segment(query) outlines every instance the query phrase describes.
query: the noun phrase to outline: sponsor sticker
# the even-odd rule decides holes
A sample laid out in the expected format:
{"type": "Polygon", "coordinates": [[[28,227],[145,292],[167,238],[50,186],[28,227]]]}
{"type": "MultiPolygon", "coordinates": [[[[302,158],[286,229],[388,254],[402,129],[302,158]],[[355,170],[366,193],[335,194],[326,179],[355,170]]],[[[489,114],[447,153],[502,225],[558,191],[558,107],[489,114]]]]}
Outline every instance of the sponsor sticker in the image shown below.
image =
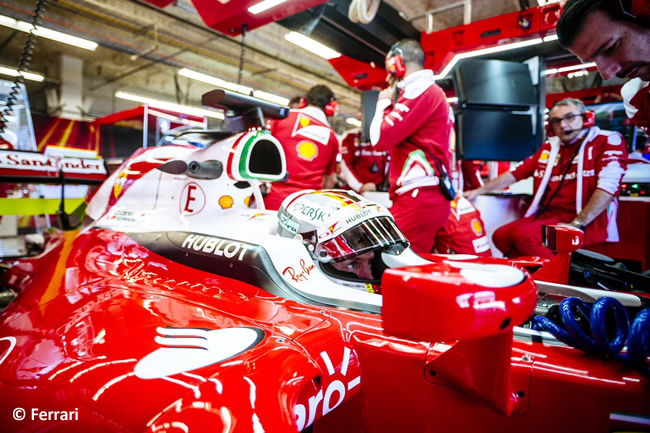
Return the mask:
{"type": "Polygon", "coordinates": [[[197,183],[191,182],[184,187],[180,197],[180,201],[179,205],[181,214],[188,216],[196,215],[202,211],[206,204],[206,195],[202,188],[197,183]]]}
{"type": "Polygon", "coordinates": [[[279,217],[279,223],[281,227],[294,234],[298,234],[298,231],[300,227],[299,223],[293,220],[283,213],[279,217]]]}
{"type": "Polygon", "coordinates": [[[296,145],[296,152],[299,158],[312,162],[318,155],[318,149],[316,145],[309,141],[305,140],[300,142],[296,145]]]}
{"type": "Polygon", "coordinates": [[[313,263],[307,264],[304,259],[301,259],[297,267],[288,266],[282,271],[282,275],[287,279],[289,279],[295,282],[301,282],[308,281],[310,273],[315,270],[315,266],[313,263]]]}
{"type": "Polygon", "coordinates": [[[185,237],[181,245],[181,248],[197,252],[208,254],[213,254],[216,256],[222,256],[230,259],[233,258],[239,261],[242,261],[251,246],[240,242],[232,241],[209,236],[194,234],[190,234],[185,237]]]}

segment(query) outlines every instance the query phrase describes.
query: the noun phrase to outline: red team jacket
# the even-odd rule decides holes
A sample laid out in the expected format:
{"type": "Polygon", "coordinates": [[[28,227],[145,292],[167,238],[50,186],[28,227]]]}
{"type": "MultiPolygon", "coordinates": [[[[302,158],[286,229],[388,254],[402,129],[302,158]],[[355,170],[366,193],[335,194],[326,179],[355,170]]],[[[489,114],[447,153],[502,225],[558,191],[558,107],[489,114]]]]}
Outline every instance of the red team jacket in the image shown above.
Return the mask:
{"type": "Polygon", "coordinates": [[[398,84],[401,90],[395,104],[391,107],[391,99],[382,98],[377,103],[377,109],[370,128],[370,140],[375,149],[381,151],[391,151],[391,161],[389,171],[390,194],[392,199],[395,195],[403,194],[416,188],[438,184],[437,172],[432,155],[436,156],[449,171],[449,110],[445,95],[441,88],[436,84],[431,70],[422,70],[411,74],[398,84]]]}
{"type": "MultiPolygon", "coordinates": [[[[586,204],[596,189],[601,189],[616,197],[619,193],[622,178],[627,167],[627,145],[620,133],[602,130],[596,126],[582,132],[577,139],[585,138],[580,145],[580,149],[577,155],[571,162],[571,166],[559,191],[544,214],[547,215],[578,214],[586,204]]],[[[558,137],[550,137],[535,154],[525,160],[522,164],[511,172],[517,181],[533,175],[535,196],[531,205],[527,211],[526,216],[534,215],[537,211],[548,199],[559,185],[562,175],[567,168],[566,163],[576,152],[576,146],[562,146],[558,137]],[[551,187],[544,195],[547,186],[551,187]]],[[[614,200],[607,211],[600,214],[585,230],[585,244],[591,244],[606,241],[618,241],[616,222],[617,201],[614,200]]]]}
{"type": "Polygon", "coordinates": [[[289,116],[285,119],[273,122],[271,126],[271,133],[282,144],[286,157],[287,169],[289,176],[287,182],[273,182],[270,193],[264,199],[266,209],[278,210],[284,198],[294,192],[306,189],[321,189],[324,175],[329,175],[335,172],[336,166],[336,158],[339,151],[339,142],[331,128],[323,111],[316,107],[309,106],[298,110],[291,110],[289,116]]]}

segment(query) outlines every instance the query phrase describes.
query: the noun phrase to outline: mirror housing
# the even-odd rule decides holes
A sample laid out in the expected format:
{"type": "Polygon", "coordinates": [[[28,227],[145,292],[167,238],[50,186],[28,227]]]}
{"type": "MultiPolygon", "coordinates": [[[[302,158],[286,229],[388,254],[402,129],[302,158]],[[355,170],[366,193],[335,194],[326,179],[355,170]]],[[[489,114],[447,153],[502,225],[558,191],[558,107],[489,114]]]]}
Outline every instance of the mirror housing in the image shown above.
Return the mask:
{"type": "Polygon", "coordinates": [[[444,261],[435,264],[386,270],[382,280],[383,305],[382,314],[385,331],[392,335],[417,341],[428,341],[432,342],[474,339],[510,332],[513,326],[522,324],[533,313],[537,300],[536,286],[526,271],[503,265],[485,265],[462,262],[444,261]]]}

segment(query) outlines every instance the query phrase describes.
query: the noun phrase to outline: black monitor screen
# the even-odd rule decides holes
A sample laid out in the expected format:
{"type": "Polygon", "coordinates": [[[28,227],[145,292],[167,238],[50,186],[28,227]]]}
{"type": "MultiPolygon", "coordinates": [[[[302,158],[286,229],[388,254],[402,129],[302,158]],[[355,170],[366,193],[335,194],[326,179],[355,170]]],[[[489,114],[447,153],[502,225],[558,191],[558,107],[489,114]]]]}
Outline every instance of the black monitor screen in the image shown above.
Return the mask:
{"type": "Polygon", "coordinates": [[[509,61],[477,59],[463,59],[456,65],[453,76],[454,84],[460,106],[471,105],[506,107],[517,107],[535,105],[539,103],[527,64],[509,61]]]}
{"type": "Polygon", "coordinates": [[[535,142],[533,134],[532,114],[506,111],[471,109],[465,109],[456,113],[456,125],[457,139],[456,150],[458,159],[473,160],[502,161],[521,161],[535,152],[535,142]]]}

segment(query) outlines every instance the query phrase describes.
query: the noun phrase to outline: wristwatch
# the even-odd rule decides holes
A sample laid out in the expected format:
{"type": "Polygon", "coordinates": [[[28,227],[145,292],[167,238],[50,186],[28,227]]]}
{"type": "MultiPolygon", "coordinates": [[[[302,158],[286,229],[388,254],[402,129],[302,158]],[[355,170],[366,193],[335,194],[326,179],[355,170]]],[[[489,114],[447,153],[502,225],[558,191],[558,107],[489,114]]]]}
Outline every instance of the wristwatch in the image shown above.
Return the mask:
{"type": "Polygon", "coordinates": [[[583,231],[585,230],[585,224],[582,223],[576,219],[575,219],[570,222],[570,225],[583,231]]]}

